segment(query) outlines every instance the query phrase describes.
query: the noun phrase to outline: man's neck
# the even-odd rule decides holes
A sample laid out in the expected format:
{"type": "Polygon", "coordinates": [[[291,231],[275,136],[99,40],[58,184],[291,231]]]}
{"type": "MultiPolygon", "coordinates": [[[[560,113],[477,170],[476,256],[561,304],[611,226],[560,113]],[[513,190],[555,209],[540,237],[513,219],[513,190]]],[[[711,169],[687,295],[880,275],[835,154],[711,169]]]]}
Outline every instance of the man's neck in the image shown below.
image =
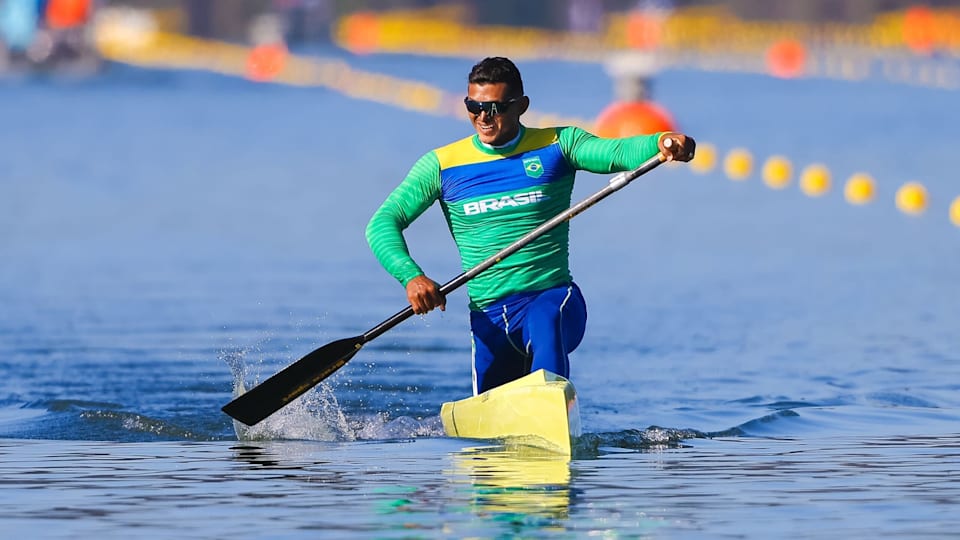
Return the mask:
{"type": "Polygon", "coordinates": [[[521,136],[523,132],[522,126],[518,128],[516,135],[512,139],[505,143],[500,145],[493,145],[485,143],[481,141],[479,142],[485,147],[491,149],[501,149],[512,146],[517,143],[521,136]]]}

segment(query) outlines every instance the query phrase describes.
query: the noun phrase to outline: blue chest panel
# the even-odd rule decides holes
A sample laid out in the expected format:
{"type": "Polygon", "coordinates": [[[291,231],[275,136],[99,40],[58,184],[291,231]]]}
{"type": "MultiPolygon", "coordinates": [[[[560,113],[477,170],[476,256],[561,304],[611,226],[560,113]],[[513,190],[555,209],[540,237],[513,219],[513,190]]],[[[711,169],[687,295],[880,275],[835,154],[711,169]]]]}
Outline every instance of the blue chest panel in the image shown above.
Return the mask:
{"type": "Polygon", "coordinates": [[[546,184],[568,177],[573,171],[571,167],[561,152],[559,144],[554,143],[544,147],[488,161],[454,166],[441,171],[441,198],[447,205],[466,200],[512,192],[546,184]]]}

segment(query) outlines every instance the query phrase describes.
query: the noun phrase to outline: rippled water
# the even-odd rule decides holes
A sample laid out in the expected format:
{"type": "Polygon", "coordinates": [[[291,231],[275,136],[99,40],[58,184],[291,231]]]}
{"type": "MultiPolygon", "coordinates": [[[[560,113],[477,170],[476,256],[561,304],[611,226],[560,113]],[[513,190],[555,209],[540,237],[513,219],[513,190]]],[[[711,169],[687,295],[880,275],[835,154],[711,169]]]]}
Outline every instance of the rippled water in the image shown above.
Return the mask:
{"type": "Polygon", "coordinates": [[[956,531],[956,509],[960,496],[956,477],[960,437],[777,439],[741,437],[700,441],[683,448],[650,448],[642,452],[612,453],[571,462],[548,456],[469,448],[455,441],[435,438],[372,443],[270,442],[160,442],[138,443],[98,442],[5,441],[0,444],[3,489],[17,494],[1,513],[6,526],[41,536],[80,537],[122,536],[124,531],[162,537],[319,536],[346,538],[590,536],[613,537],[783,537],[798,538],[895,536],[907,538],[952,536],[956,531]]]}
{"type": "MultiPolygon", "coordinates": [[[[226,537],[585,537],[948,537],[957,530],[960,360],[956,329],[960,327],[960,234],[944,217],[957,188],[955,94],[869,82],[779,81],[741,75],[666,73],[657,81],[656,94],[690,133],[725,150],[742,144],[760,157],[775,153],[830,165],[836,184],[861,169],[879,181],[879,201],[863,208],[846,205],[837,187],[822,200],[768,189],[756,179],[734,184],[718,173],[698,177],[683,167],[660,169],[573,221],[573,271],[589,302],[588,336],[571,363],[586,432],[572,461],[443,437],[437,414],[441,403],[470,394],[469,333],[463,292],[453,294],[447,311],[408,321],[373,342],[328,381],[239,440],[231,420],[220,412],[238,379],[256,383],[324,343],[363,332],[403,307],[402,291],[370,256],[362,236],[367,218],[420,153],[466,134],[463,121],[417,115],[316,90],[258,86],[198,73],[166,73],[117,68],[95,81],[17,80],[0,85],[0,148],[0,492],[4,530],[16,537],[226,537]],[[893,191],[906,180],[920,180],[930,189],[931,207],[926,216],[909,219],[892,206],[893,191]]],[[[547,62],[523,66],[537,108],[588,118],[605,105],[611,89],[599,67],[547,62]]],[[[408,231],[413,253],[437,280],[460,272],[439,212],[432,211],[408,231]]],[[[456,92],[468,67],[454,60],[350,58],[358,67],[415,77],[456,92]]],[[[575,198],[594,192],[605,178],[582,174],[575,198]]]]}

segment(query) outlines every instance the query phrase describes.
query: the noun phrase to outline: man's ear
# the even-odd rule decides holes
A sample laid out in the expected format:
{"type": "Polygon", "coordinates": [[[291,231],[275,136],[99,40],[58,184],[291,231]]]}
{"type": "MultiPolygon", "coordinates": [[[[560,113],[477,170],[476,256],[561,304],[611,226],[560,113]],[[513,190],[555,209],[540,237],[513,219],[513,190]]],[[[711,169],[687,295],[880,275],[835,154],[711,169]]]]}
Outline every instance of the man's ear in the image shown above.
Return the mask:
{"type": "Polygon", "coordinates": [[[519,105],[519,115],[524,114],[528,110],[530,103],[529,96],[522,96],[519,100],[518,107],[519,105]]]}

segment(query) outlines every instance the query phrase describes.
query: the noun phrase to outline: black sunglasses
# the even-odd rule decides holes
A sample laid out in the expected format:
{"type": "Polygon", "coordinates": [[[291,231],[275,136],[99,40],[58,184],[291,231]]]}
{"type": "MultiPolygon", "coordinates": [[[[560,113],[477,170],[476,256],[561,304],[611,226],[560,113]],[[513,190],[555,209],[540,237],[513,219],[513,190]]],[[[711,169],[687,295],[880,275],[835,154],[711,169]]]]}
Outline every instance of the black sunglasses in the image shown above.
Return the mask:
{"type": "Polygon", "coordinates": [[[507,101],[497,102],[499,101],[492,101],[482,102],[474,100],[468,97],[464,97],[464,102],[467,110],[472,114],[479,115],[481,111],[486,112],[488,116],[493,116],[507,112],[511,105],[516,102],[520,98],[513,98],[507,101]]]}

